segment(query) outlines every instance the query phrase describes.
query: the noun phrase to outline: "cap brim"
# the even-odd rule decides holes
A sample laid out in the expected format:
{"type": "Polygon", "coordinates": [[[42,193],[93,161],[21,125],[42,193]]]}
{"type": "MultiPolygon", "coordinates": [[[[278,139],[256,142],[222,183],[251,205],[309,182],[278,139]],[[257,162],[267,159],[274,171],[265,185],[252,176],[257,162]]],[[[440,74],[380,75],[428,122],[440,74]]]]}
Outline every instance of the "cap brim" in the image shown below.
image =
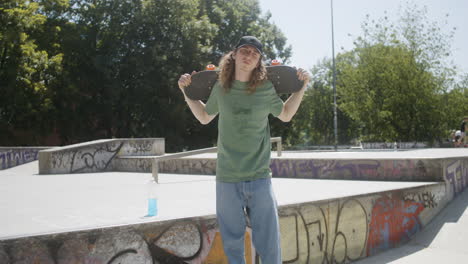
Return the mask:
{"type": "Polygon", "coordinates": [[[250,46],[256,49],[259,53],[259,54],[263,56],[263,53],[255,46],[251,44],[243,44],[239,46],[235,49],[238,49],[245,46],[250,46]]]}

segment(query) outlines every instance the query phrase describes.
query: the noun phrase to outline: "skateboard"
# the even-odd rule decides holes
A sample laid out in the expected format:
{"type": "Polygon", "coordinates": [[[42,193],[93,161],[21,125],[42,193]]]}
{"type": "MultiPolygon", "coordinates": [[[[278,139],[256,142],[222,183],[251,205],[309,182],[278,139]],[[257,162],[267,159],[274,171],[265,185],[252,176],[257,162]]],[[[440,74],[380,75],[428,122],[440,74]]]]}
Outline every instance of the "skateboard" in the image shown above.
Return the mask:
{"type": "MultiPolygon", "coordinates": [[[[303,85],[303,81],[299,80],[297,76],[297,70],[293,67],[281,65],[275,60],[273,60],[271,66],[267,66],[267,79],[271,81],[275,89],[278,94],[290,94],[299,91],[303,85]]],[[[195,73],[191,76],[191,84],[185,88],[185,92],[188,97],[193,100],[204,100],[208,98],[214,85],[218,79],[218,74],[219,72],[213,64],[206,66],[206,70],[195,73]]]]}

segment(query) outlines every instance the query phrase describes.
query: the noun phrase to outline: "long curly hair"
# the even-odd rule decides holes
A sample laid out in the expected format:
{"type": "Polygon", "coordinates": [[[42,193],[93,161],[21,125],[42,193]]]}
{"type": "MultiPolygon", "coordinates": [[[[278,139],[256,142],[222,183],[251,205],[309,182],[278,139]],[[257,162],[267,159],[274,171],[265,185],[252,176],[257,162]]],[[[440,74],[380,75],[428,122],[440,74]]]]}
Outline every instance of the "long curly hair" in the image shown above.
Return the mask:
{"type": "MultiPolygon", "coordinates": [[[[229,91],[235,78],[235,61],[233,57],[235,50],[231,51],[222,57],[219,64],[220,69],[219,78],[221,84],[227,93],[229,91]]],[[[247,93],[251,94],[255,92],[257,87],[264,82],[267,78],[267,73],[265,65],[260,58],[258,65],[254,70],[248,83],[247,93]]]]}

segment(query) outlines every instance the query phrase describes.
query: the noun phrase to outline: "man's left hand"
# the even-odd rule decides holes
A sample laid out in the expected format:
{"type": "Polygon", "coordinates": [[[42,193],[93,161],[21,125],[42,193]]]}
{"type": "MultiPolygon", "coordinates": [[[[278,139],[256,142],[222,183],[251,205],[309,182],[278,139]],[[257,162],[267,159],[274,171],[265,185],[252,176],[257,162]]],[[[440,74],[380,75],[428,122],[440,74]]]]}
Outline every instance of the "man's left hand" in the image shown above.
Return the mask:
{"type": "Polygon", "coordinates": [[[310,76],[307,71],[301,68],[300,67],[297,71],[297,73],[298,79],[304,82],[304,84],[302,88],[303,90],[306,87],[310,80],[310,76]]]}

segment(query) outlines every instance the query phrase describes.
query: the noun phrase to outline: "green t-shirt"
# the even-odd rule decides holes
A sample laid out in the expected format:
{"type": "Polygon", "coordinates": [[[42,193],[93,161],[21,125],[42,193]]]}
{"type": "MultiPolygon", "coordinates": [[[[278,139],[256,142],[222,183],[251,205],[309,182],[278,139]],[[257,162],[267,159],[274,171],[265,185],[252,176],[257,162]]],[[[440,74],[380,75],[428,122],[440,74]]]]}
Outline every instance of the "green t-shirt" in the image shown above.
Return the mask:
{"type": "Polygon", "coordinates": [[[276,117],[282,112],[283,102],[276,93],[271,81],[265,81],[262,85],[258,86],[255,93],[249,95],[246,91],[247,87],[247,82],[234,81],[230,91],[227,93],[218,81],[214,86],[206,105],[206,110],[208,114],[213,115],[219,113],[218,127],[217,180],[224,182],[234,182],[249,181],[261,178],[271,177],[270,168],[269,169],[271,152],[270,131],[268,117],[270,113],[276,117]]]}

